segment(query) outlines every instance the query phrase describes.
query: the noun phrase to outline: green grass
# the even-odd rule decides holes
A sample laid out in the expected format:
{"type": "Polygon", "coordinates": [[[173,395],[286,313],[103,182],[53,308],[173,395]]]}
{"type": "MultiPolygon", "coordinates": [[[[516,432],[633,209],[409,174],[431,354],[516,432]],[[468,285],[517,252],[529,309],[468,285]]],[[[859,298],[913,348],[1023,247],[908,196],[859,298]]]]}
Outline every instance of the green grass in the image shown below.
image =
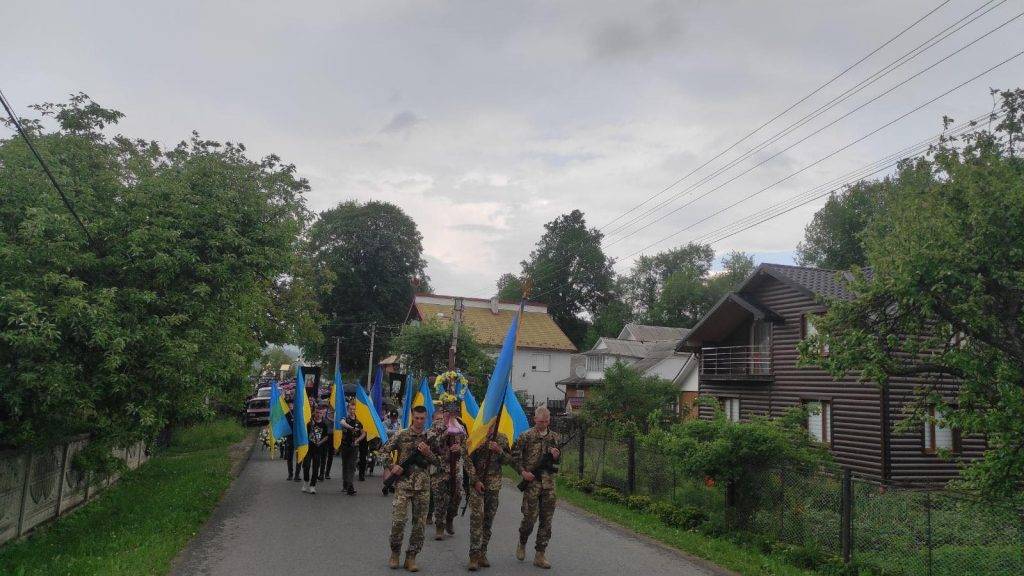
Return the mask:
{"type": "Polygon", "coordinates": [[[171,447],[136,470],[125,473],[117,484],[77,511],[37,531],[27,539],[0,548],[0,574],[17,576],[68,575],[111,575],[166,574],[174,557],[186,544],[211,513],[230,482],[228,447],[244,438],[245,430],[232,421],[216,421],[195,426],[176,433],[171,447]]]}
{"type": "Polygon", "coordinates": [[[634,511],[622,505],[598,500],[559,481],[558,491],[560,498],[598,516],[663,543],[744,575],[776,575],[783,576],[816,574],[813,572],[796,567],[773,555],[766,554],[751,546],[741,544],[728,539],[711,537],[698,532],[682,530],[667,526],[652,514],[634,511]]]}

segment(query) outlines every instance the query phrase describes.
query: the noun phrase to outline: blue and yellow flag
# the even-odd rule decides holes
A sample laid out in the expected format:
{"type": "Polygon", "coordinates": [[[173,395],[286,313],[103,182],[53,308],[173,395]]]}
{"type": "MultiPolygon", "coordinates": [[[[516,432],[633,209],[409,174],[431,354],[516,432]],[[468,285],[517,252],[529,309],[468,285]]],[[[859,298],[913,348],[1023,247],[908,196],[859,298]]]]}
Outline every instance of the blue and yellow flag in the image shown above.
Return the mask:
{"type": "Polygon", "coordinates": [[[379,365],[374,373],[373,384],[371,390],[371,396],[374,406],[378,413],[378,414],[383,411],[383,394],[382,390],[383,386],[383,372],[379,365]]]}
{"type": "Polygon", "coordinates": [[[271,451],[275,448],[277,441],[292,433],[291,427],[288,423],[286,416],[289,411],[289,408],[280,390],[276,381],[271,381],[271,388],[269,406],[269,419],[268,428],[271,451]]]}
{"type": "Polygon", "coordinates": [[[335,450],[339,449],[341,445],[343,430],[342,423],[347,416],[347,404],[344,393],[344,384],[339,370],[336,370],[329,400],[333,413],[333,422],[332,443],[335,450]]]}
{"type": "Polygon", "coordinates": [[[362,425],[368,441],[379,437],[382,443],[386,443],[388,439],[388,435],[386,429],[373,405],[372,401],[365,390],[362,386],[357,386],[355,400],[355,416],[362,425]]]}
{"type": "Polygon", "coordinates": [[[424,406],[427,411],[426,420],[428,428],[432,421],[435,410],[429,383],[429,378],[425,376],[421,380],[420,385],[414,396],[412,406],[424,406]]]}
{"type": "MultiPolygon", "coordinates": [[[[511,378],[512,366],[517,340],[520,317],[518,313],[513,318],[504,340],[503,345],[490,378],[484,400],[468,437],[467,448],[471,453],[482,445],[487,438],[489,429],[492,423],[499,419],[505,419],[507,415],[506,402],[511,391],[511,378]]],[[[498,429],[501,430],[501,422],[498,429]]]]}
{"type": "Polygon", "coordinates": [[[505,435],[508,440],[510,448],[517,438],[529,428],[529,421],[514,391],[509,387],[506,393],[506,397],[501,419],[498,426],[498,430],[505,435]]]}
{"type": "Polygon", "coordinates": [[[310,409],[305,388],[304,379],[301,367],[297,367],[297,373],[294,400],[294,420],[293,437],[296,457],[295,461],[298,463],[303,461],[307,454],[309,449],[308,442],[307,426],[311,419],[310,409]]]}
{"type": "Polygon", "coordinates": [[[479,406],[472,392],[468,386],[464,387],[460,383],[456,385],[457,394],[461,396],[461,418],[467,429],[467,433],[472,431],[473,426],[479,410],[479,406]]]}
{"type": "Polygon", "coordinates": [[[411,409],[415,391],[414,386],[415,379],[411,373],[407,375],[402,406],[402,411],[400,421],[402,428],[408,428],[411,415],[411,409]]]}

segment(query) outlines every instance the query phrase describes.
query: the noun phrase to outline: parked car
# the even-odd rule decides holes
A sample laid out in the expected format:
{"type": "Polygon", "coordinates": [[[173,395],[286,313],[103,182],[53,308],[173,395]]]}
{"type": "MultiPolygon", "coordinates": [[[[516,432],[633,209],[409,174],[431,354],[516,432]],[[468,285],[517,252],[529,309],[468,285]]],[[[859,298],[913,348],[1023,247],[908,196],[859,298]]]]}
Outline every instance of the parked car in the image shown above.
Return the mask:
{"type": "Polygon", "coordinates": [[[270,387],[263,387],[258,390],[256,394],[247,401],[245,417],[245,425],[250,426],[267,424],[269,420],[269,411],[270,387]]]}

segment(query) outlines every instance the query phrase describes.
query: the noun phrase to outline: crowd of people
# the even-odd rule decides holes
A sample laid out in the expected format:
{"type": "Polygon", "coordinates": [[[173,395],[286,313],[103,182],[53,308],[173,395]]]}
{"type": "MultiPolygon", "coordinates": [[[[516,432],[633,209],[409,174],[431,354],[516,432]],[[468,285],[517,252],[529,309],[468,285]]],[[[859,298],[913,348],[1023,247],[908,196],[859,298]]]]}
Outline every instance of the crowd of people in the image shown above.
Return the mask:
{"type": "MultiPolygon", "coordinates": [[[[550,414],[544,406],[535,410],[533,427],[521,434],[514,444],[492,424],[482,445],[470,454],[468,448],[466,428],[454,412],[438,410],[431,425],[427,427],[427,409],[421,405],[411,409],[409,426],[403,429],[397,414],[391,411],[385,420],[389,440],[381,446],[373,445],[355,414],[355,400],[348,400],[347,418],[341,420],[340,443],[336,451],[334,444],[333,414],[329,406],[311,407],[312,420],[307,427],[309,451],[301,463],[295,462],[292,436],[285,437],[281,444],[281,455],[287,464],[287,480],[302,483],[302,492],[316,494],[317,483],[330,479],[335,456],[341,457],[343,491],[349,495],[356,495],[355,480],[363,481],[379,460],[384,469],[385,483],[384,494],[394,493],[388,566],[418,572],[417,557],[423,548],[426,526],[433,523],[435,540],[442,540],[456,534],[453,523],[464,496],[470,511],[470,536],[467,567],[471,572],[490,566],[487,552],[500,495],[503,465],[513,466],[524,482],[518,544],[515,555],[518,560],[525,561],[527,541],[536,527],[534,566],[551,568],[546,556],[556,501],[553,466],[544,466],[544,461],[558,461],[561,439],[558,433],[550,429],[550,414]],[[403,563],[401,557],[407,523],[410,528],[403,563]]],[[[289,411],[289,425],[295,424],[289,411]]]]}

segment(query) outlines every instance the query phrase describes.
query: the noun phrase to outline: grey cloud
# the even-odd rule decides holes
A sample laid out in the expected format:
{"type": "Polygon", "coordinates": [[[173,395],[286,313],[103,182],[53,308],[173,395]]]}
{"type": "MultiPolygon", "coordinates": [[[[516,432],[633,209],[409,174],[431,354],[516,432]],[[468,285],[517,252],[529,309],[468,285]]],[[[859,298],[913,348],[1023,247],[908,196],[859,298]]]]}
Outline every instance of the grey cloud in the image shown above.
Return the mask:
{"type": "Polygon", "coordinates": [[[414,127],[422,122],[422,119],[413,112],[407,110],[395,114],[389,122],[380,131],[388,134],[400,134],[409,132],[414,127]]]}

